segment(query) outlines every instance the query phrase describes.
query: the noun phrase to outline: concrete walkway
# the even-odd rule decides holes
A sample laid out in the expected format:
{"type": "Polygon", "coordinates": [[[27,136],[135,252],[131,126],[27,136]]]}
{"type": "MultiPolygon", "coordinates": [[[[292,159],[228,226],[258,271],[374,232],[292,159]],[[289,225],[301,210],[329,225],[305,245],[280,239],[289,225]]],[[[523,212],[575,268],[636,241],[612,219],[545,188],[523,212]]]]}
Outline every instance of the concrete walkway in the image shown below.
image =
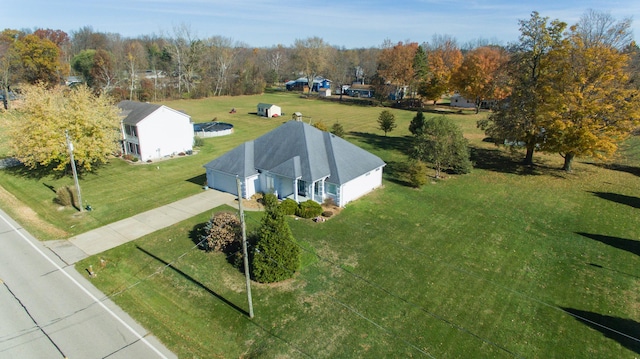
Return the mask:
{"type": "Polygon", "coordinates": [[[201,193],[164,206],[159,207],[107,225],[76,236],[66,240],[46,241],[42,242],[66,263],[70,265],[89,256],[97,254],[174,224],[224,204],[232,206],[237,206],[236,196],[231,194],[209,189],[201,193]]]}

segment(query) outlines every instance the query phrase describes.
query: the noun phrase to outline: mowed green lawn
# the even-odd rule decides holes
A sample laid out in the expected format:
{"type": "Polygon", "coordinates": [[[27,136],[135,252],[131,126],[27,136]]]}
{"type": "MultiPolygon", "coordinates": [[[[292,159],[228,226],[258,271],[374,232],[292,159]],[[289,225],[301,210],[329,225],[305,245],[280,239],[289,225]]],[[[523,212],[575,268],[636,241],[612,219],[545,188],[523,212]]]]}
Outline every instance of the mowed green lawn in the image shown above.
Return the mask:
{"type": "MultiPolygon", "coordinates": [[[[291,280],[275,285],[253,284],[255,319],[248,319],[244,277],[221,255],[196,250],[189,232],[209,217],[210,212],[84,261],[76,267],[82,272],[91,264],[99,276],[91,280],[182,357],[311,357],[315,358],[376,357],[494,358],[499,357],[635,357],[640,353],[640,243],[640,188],[640,141],[636,137],[623,144],[623,154],[607,167],[584,159],[571,175],[556,170],[561,163],[558,155],[536,155],[537,168],[530,170],[517,166],[511,155],[485,142],[475,123],[481,114],[447,115],[462,127],[472,144],[476,169],[469,175],[451,177],[417,190],[404,186],[400,171],[412,112],[393,110],[400,126],[386,137],[377,129],[376,118],[382,109],[309,100],[287,93],[169,102],[168,106],[188,112],[197,123],[215,119],[235,124],[233,136],[207,139],[197,155],[148,164],[129,164],[115,159],[107,166],[81,180],[84,199],[96,209],[79,217],[72,209],[59,209],[53,202],[53,188],[72,183],[71,178],[31,178],[20,173],[0,171],[0,184],[35,211],[36,215],[69,236],[201,191],[204,178],[203,164],[244,141],[258,137],[301,111],[306,121],[341,122],[350,140],[382,157],[386,162],[384,187],[350,205],[338,216],[322,224],[291,219],[292,230],[303,249],[303,269],[291,280]],[[269,120],[252,115],[258,102],[278,103],[286,114],[282,118],[269,120]],[[237,114],[227,113],[235,106],[237,114]]],[[[58,238],[48,228],[25,226],[42,239],[58,238]]],[[[250,229],[258,225],[261,213],[251,212],[247,217],[250,229]]],[[[19,217],[22,213],[4,205],[3,209],[19,217]]]]}
{"type": "MultiPolygon", "coordinates": [[[[469,175],[451,177],[416,190],[404,186],[399,170],[406,144],[407,126],[414,113],[395,111],[400,126],[385,138],[374,123],[380,109],[304,100],[286,93],[260,96],[175,102],[168,105],[189,111],[198,122],[216,119],[236,124],[237,132],[232,137],[210,140],[198,156],[175,160],[176,172],[182,162],[218,155],[241,141],[259,136],[282,121],[260,119],[248,114],[257,102],[280,103],[287,114],[297,111],[330,124],[339,119],[349,133],[348,139],[381,156],[388,164],[383,187],[350,205],[337,216],[324,223],[290,219],[293,233],[303,249],[303,269],[291,280],[273,285],[252,284],[255,318],[248,319],[244,277],[219,253],[205,253],[195,248],[191,232],[211,215],[207,213],[78,263],[78,271],[92,265],[99,275],[92,281],[182,358],[284,357],[340,358],[421,357],[444,358],[631,358],[640,355],[640,202],[639,139],[628,140],[620,157],[607,166],[584,159],[576,164],[574,173],[566,174],[556,169],[562,164],[558,155],[536,155],[539,166],[532,170],[519,167],[510,154],[482,141],[483,136],[475,127],[476,115],[450,115],[464,130],[472,144],[476,169],[469,175]],[[235,115],[226,114],[232,106],[239,111],[235,115]]],[[[152,166],[128,166],[151,178],[172,161],[166,161],[159,170],[152,166]]],[[[249,231],[259,225],[260,212],[247,213],[249,231]]],[[[185,193],[200,189],[185,177],[185,193]]],[[[146,192],[137,199],[141,202],[154,193],[146,192]]],[[[202,170],[195,170],[184,177],[197,176],[202,170]]]]}
{"type": "MultiPolygon", "coordinates": [[[[303,98],[296,94],[281,92],[256,96],[223,97],[213,99],[172,101],[163,103],[172,108],[186,111],[195,123],[215,120],[234,124],[234,135],[206,139],[196,155],[149,163],[131,164],[116,158],[96,172],[84,175],[80,181],[83,201],[93,207],[94,211],[81,214],[71,208],[61,208],[53,202],[56,189],[66,185],[74,185],[71,175],[61,178],[49,176],[41,178],[19,170],[0,171],[0,185],[32,209],[39,218],[45,220],[50,226],[43,226],[0,197],[0,205],[19,220],[23,216],[22,224],[41,239],[57,239],[74,235],[200,192],[205,180],[203,165],[241,143],[258,137],[290,119],[293,112],[302,112],[305,121],[317,122],[322,121],[329,126],[338,120],[346,130],[355,132],[354,140],[367,140],[370,133],[378,133],[376,120],[381,108],[376,108],[353,105],[348,106],[303,98]],[[281,106],[286,115],[279,118],[266,119],[255,115],[258,102],[274,103],[281,106]],[[229,114],[230,108],[236,108],[236,114],[229,114]]],[[[402,111],[394,111],[402,125],[394,133],[408,134],[407,126],[413,114],[402,111]]],[[[9,121],[0,113],[0,138],[5,140],[9,121]]],[[[8,154],[8,148],[5,141],[0,149],[0,156],[8,154]]],[[[376,147],[365,143],[366,148],[376,147]]]]}

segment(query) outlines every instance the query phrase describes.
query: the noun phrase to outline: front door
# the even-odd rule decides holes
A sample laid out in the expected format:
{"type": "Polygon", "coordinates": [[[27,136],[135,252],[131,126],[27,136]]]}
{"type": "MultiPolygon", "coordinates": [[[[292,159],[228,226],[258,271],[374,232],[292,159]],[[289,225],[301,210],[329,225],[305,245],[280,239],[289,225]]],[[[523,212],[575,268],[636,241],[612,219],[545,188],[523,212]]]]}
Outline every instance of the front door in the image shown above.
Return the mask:
{"type": "Polygon", "coordinates": [[[307,190],[306,186],[307,186],[305,181],[301,180],[298,180],[298,195],[305,196],[306,198],[306,190],[307,190]]]}

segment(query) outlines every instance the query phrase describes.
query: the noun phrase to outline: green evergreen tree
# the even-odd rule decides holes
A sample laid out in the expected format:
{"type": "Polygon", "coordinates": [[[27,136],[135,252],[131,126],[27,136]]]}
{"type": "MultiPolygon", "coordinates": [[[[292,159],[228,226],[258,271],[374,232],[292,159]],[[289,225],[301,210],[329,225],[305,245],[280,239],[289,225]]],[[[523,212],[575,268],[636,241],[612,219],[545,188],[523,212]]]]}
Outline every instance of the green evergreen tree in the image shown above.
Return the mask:
{"type": "Polygon", "coordinates": [[[385,136],[387,136],[387,133],[390,132],[397,127],[397,125],[395,121],[395,117],[391,112],[387,110],[383,110],[380,114],[378,119],[378,123],[379,127],[378,128],[384,132],[385,136]]]}
{"type": "Polygon", "coordinates": [[[258,236],[252,260],[253,268],[253,276],[256,281],[263,283],[271,283],[281,281],[292,277],[299,268],[300,264],[300,250],[296,243],[289,226],[278,204],[276,196],[272,194],[266,194],[263,198],[265,207],[265,211],[258,232],[258,236]]]}
{"type": "Polygon", "coordinates": [[[422,111],[418,111],[416,115],[412,120],[409,126],[409,131],[415,136],[420,135],[423,131],[425,124],[425,117],[422,111]]]}
{"type": "Polygon", "coordinates": [[[345,131],[343,126],[339,122],[335,122],[332,126],[330,130],[330,132],[336,136],[343,138],[345,134],[345,131]]]}

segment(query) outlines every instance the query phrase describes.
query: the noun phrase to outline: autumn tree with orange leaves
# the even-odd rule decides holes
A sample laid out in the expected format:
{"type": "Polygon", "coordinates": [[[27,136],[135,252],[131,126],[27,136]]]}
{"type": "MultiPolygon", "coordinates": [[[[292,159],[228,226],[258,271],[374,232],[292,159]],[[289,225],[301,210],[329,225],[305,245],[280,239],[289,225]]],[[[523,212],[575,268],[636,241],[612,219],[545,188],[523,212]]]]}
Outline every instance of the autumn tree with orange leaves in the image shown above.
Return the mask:
{"type": "Polygon", "coordinates": [[[427,46],[427,53],[428,75],[426,81],[420,84],[418,94],[424,99],[428,101],[433,101],[434,106],[440,98],[452,90],[451,79],[452,74],[455,73],[461,64],[463,59],[462,53],[454,39],[448,36],[434,36],[433,41],[427,46]]]}
{"type": "Polygon", "coordinates": [[[410,84],[414,78],[414,60],[416,52],[418,49],[418,43],[411,43],[405,44],[399,41],[396,45],[392,45],[388,40],[383,47],[378,59],[378,68],[377,73],[380,78],[384,80],[384,84],[389,84],[397,89],[401,89],[410,84]]]}
{"type": "Polygon", "coordinates": [[[467,53],[461,65],[452,77],[452,83],[458,93],[465,97],[474,101],[476,113],[478,113],[482,102],[489,100],[499,100],[506,97],[508,90],[505,86],[505,81],[499,81],[504,70],[504,66],[508,60],[508,56],[505,50],[492,46],[485,46],[474,49],[467,53]]]}

